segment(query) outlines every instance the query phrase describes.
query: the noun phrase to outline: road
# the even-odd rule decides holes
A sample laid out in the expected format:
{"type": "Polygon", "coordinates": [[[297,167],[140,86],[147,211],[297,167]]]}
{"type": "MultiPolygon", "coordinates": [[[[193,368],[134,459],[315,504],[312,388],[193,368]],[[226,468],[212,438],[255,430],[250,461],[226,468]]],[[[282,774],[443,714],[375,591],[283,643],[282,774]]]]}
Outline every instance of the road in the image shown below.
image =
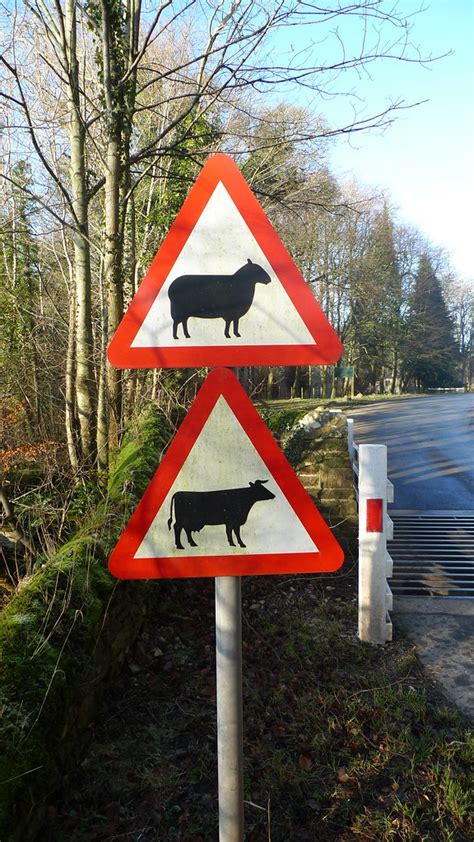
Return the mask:
{"type": "Polygon", "coordinates": [[[396,399],[392,401],[382,401],[347,413],[354,421],[354,438],[357,443],[375,443],[386,444],[388,448],[388,474],[395,487],[395,498],[392,509],[440,510],[455,510],[474,511],[474,393],[396,399]]]}
{"type": "MultiPolygon", "coordinates": [[[[474,394],[450,394],[382,402],[350,412],[354,420],[354,438],[357,443],[379,443],[388,445],[388,474],[394,485],[395,498],[391,510],[445,511],[474,513],[474,394]]],[[[432,677],[437,680],[448,697],[468,716],[474,716],[474,664],[472,658],[474,642],[474,599],[437,599],[426,596],[422,598],[394,598],[394,629],[402,628],[416,645],[418,654],[432,677]]],[[[463,554],[464,568],[473,561],[469,541],[461,542],[457,551],[463,554]]],[[[436,537],[420,527],[421,543],[427,542],[431,552],[436,551],[436,537]]],[[[439,575],[441,566],[438,554],[433,562],[433,571],[439,575]]],[[[413,568],[421,567],[416,551],[413,558],[413,568]]],[[[395,546],[397,537],[397,523],[395,529],[395,546]]],[[[414,532],[413,540],[418,541],[414,532]]]]}

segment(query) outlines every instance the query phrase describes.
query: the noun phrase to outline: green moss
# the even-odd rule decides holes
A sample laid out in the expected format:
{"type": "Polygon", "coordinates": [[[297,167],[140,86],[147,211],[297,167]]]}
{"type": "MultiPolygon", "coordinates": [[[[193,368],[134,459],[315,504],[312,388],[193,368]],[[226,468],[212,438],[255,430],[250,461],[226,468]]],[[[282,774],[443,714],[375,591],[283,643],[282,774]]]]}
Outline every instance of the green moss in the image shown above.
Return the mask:
{"type": "MultiPolygon", "coordinates": [[[[63,735],[70,730],[70,711],[79,705],[86,682],[95,683],[97,647],[112,592],[118,585],[107,569],[107,559],[132,510],[149,482],[172,435],[170,423],[152,406],[131,423],[114,461],[107,492],[82,520],[83,526],[59,551],[56,555],[41,566],[30,579],[23,582],[0,616],[0,709],[2,713],[0,724],[0,836],[4,841],[28,837],[18,836],[18,817],[27,818],[29,812],[59,783],[59,779],[78,752],[77,738],[64,742],[63,735]]],[[[94,492],[94,503],[97,499],[97,485],[94,492]]]]}
{"type": "Polygon", "coordinates": [[[136,504],[143,494],[166,449],[170,442],[174,432],[167,417],[155,406],[151,405],[145,408],[139,416],[131,421],[126,431],[120,448],[112,459],[112,464],[108,484],[108,495],[113,502],[123,501],[136,504]]]}
{"type": "Polygon", "coordinates": [[[306,410],[302,409],[274,408],[270,406],[258,406],[259,413],[274,436],[279,440],[292,429],[296,422],[306,415],[306,410]]]}

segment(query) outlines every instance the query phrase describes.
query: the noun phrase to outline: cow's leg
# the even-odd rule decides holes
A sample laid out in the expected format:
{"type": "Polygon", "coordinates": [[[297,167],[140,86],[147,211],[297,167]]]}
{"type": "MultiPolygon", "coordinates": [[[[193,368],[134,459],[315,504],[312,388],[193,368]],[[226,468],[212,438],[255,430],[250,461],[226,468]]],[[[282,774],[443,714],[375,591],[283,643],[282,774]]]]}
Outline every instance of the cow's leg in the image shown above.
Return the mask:
{"type": "Polygon", "coordinates": [[[238,333],[239,322],[239,318],[233,320],[233,330],[234,334],[236,337],[240,337],[241,336],[239,332],[238,333]]]}
{"type": "Polygon", "coordinates": [[[236,525],[234,528],[235,535],[237,539],[239,546],[245,548],[246,546],[243,542],[240,535],[240,525],[236,525]]]}
{"type": "Polygon", "coordinates": [[[190,335],[188,331],[188,318],[186,318],[182,320],[183,327],[185,338],[190,338],[190,335]]]}
{"type": "Polygon", "coordinates": [[[176,523],[174,525],[175,542],[177,550],[178,549],[184,549],[184,548],[181,542],[180,537],[182,529],[183,528],[176,523]]]}
{"type": "Polygon", "coordinates": [[[174,339],[178,339],[178,327],[179,323],[178,321],[174,319],[173,322],[173,337],[174,339]]]}
{"type": "Polygon", "coordinates": [[[188,541],[190,545],[190,546],[194,547],[198,546],[194,540],[192,536],[192,530],[185,527],[185,530],[188,541]]]}
{"type": "Polygon", "coordinates": [[[225,336],[226,338],[230,338],[230,331],[231,319],[225,319],[225,336]]]}
{"type": "Polygon", "coordinates": [[[226,532],[229,545],[233,547],[235,546],[232,536],[232,527],[226,524],[226,532]]]}

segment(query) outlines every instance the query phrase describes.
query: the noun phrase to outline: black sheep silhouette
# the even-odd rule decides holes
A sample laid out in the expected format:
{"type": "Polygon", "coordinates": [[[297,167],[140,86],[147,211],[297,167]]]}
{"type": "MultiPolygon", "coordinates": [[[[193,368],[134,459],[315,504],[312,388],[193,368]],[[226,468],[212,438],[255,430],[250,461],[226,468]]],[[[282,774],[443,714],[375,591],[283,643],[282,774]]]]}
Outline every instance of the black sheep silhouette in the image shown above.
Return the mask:
{"type": "Polygon", "coordinates": [[[217,525],[224,524],[229,545],[234,548],[233,531],[240,547],[246,548],[240,536],[240,527],[246,523],[250,510],[257,501],[270,500],[276,496],[264,486],[269,480],[257,480],[249,483],[249,487],[236,488],[202,492],[177,492],[173,494],[170,507],[170,516],[168,520],[168,529],[171,529],[174,508],[174,530],[176,549],[184,549],[181,540],[181,532],[184,528],[190,546],[197,546],[191,533],[200,531],[205,525],[217,525]]]}
{"type": "Polygon", "coordinates": [[[272,279],[262,267],[248,259],[246,263],[232,275],[183,275],[178,277],[171,283],[168,293],[170,300],[173,325],[173,338],[178,340],[178,326],[182,323],[185,338],[190,338],[187,323],[190,317],[209,319],[223,318],[225,322],[225,337],[230,338],[230,326],[232,322],[234,336],[239,337],[239,319],[248,312],[253,302],[256,283],[268,284],[272,279]]]}

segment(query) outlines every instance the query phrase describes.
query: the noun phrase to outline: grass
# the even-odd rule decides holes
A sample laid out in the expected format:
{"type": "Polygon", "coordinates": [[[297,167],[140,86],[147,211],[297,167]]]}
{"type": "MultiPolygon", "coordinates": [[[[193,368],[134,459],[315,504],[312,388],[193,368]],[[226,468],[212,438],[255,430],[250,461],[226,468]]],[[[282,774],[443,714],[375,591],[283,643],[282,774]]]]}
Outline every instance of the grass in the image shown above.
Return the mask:
{"type": "Polygon", "coordinates": [[[262,400],[256,402],[258,408],[262,407],[268,409],[272,408],[276,411],[281,410],[291,410],[308,412],[316,407],[323,407],[327,409],[334,408],[343,410],[363,406],[382,401],[394,401],[409,398],[420,398],[427,397],[427,394],[404,393],[395,395],[387,394],[362,395],[351,398],[346,397],[328,398],[302,398],[282,399],[262,400]]]}
{"type": "MultiPolygon", "coordinates": [[[[410,644],[401,639],[383,649],[362,644],[357,638],[353,579],[348,570],[333,576],[248,578],[243,583],[243,615],[246,842],[384,840],[457,840],[474,839],[472,802],[474,738],[468,723],[428,684],[410,644]]],[[[208,842],[217,838],[217,805],[213,615],[213,582],[192,579],[185,583],[166,582],[156,586],[161,598],[155,615],[148,620],[125,671],[95,725],[89,750],[81,771],[72,776],[51,808],[42,840],[89,842],[112,839],[208,842]]]]}

